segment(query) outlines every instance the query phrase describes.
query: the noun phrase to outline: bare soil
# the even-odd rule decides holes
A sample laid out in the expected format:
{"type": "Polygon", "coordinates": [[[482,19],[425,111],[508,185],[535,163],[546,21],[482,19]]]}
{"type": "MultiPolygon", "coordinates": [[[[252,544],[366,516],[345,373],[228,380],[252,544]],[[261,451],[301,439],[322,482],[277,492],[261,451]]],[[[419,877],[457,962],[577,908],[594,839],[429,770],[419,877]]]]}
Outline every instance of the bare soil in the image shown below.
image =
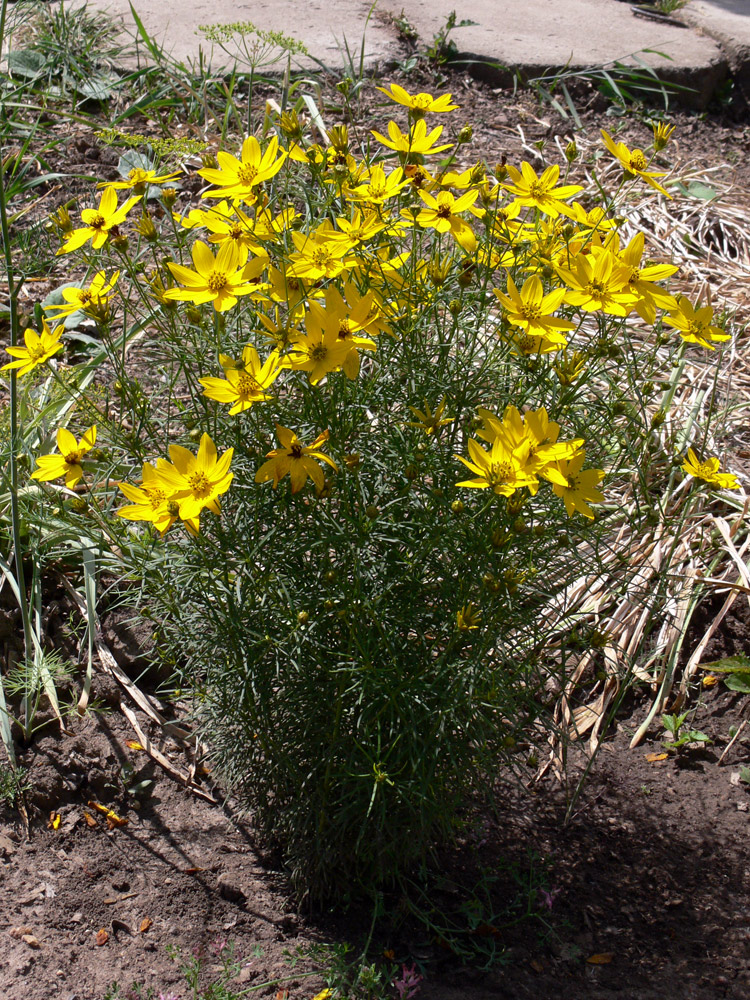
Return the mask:
{"type": "MultiPolygon", "coordinates": [[[[405,899],[386,899],[394,922],[374,938],[374,955],[386,952],[395,965],[416,963],[424,977],[419,995],[426,1000],[466,1000],[478,997],[539,1000],[711,1000],[747,997],[750,992],[750,926],[749,787],[740,780],[740,766],[750,763],[750,745],[745,728],[722,761],[731,733],[747,718],[748,698],[717,686],[692,690],[693,725],[713,742],[650,761],[663,750],[658,725],[635,751],[627,747],[647,708],[650,691],[636,688],[622,707],[581,792],[569,810],[582,763],[573,750],[567,788],[551,775],[535,784],[533,760],[525,791],[499,785],[494,803],[467,805],[465,836],[456,848],[441,858],[435,928],[408,917],[405,899]],[[496,953],[497,963],[485,971],[461,960],[456,942],[496,953]],[[476,881],[489,873],[493,879],[482,910],[476,909],[476,881]]],[[[232,985],[237,992],[255,986],[258,995],[307,1000],[324,986],[307,958],[292,967],[288,953],[314,942],[356,941],[369,927],[369,910],[308,914],[294,904],[283,871],[254,849],[252,824],[238,819],[235,805],[203,775],[203,797],[169,777],[145,752],[130,745],[139,738],[119,705],[133,709],[141,727],[175,766],[187,770],[193,763],[182,747],[159,731],[100,664],[91,693],[100,709],[68,722],[68,733],[50,723],[17,753],[29,772],[28,827],[18,812],[0,805],[0,1000],[101,1000],[114,980],[127,998],[134,983],[185,1000],[190,994],[168,947],[203,958],[207,982],[219,974],[221,949],[232,940],[240,967],[232,985]],[[154,782],[140,798],[125,791],[136,781],[154,782]],[[125,823],[116,825],[94,803],[110,809],[125,823]]],[[[527,94],[498,93],[456,74],[439,89],[452,91],[475,130],[470,156],[494,162],[527,158],[530,143],[573,137],[572,122],[527,94]]],[[[676,112],[676,156],[727,170],[741,189],[750,189],[750,117],[741,103],[707,116],[676,112]]],[[[137,678],[148,658],[148,633],[105,616],[105,637],[123,668],[137,678]]],[[[750,651],[750,607],[743,596],[704,653],[703,660],[750,651]]],[[[76,658],[75,611],[51,585],[47,617],[53,642],[76,658]]],[[[84,130],[68,145],[70,163],[97,164],[103,180],[113,173],[115,157],[84,130]]],[[[599,95],[584,88],[578,99],[586,136],[614,123],[599,95]]],[[[6,654],[17,644],[18,617],[6,606],[0,610],[0,637],[6,654]]],[[[371,90],[362,111],[367,127],[381,127],[389,112],[371,90]]],[[[630,116],[623,137],[634,145],[646,145],[650,130],[637,116],[630,116]]],[[[696,642],[722,602],[706,601],[693,628],[696,642]]],[[[40,299],[60,281],[49,274],[33,290],[40,299]]],[[[434,80],[402,79],[407,89],[437,89],[434,80]]],[[[153,696],[157,678],[146,675],[138,685],[153,696]]]]}

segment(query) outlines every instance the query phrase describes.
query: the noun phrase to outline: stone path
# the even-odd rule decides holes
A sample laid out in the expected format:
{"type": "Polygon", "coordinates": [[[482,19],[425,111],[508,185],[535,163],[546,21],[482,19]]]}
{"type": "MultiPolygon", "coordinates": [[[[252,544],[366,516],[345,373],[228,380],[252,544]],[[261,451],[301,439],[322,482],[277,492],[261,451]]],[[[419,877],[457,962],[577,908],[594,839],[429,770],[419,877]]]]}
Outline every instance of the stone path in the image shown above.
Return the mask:
{"type": "MultiPolygon", "coordinates": [[[[157,0],[133,0],[146,30],[180,61],[198,60],[200,47],[214,68],[229,64],[230,58],[198,33],[199,24],[252,21],[258,28],[280,30],[303,42],[314,57],[336,72],[347,72],[344,38],[358,66],[363,35],[365,69],[383,68],[400,54],[396,21],[402,15],[417,32],[422,44],[429,43],[445,24],[452,10],[475,25],[455,29],[452,36],[461,56],[473,64],[470,71],[506,84],[516,72],[529,79],[561,69],[601,66],[617,60],[632,64],[640,57],[665,78],[695,88],[688,102],[701,109],[732,72],[740,85],[750,84],[750,0],[693,0],[670,18],[661,19],[621,0],[378,0],[373,11],[368,0],[182,0],[178,4],[157,0]]],[[[88,0],[122,17],[125,22],[133,24],[128,0],[88,0]]]]}

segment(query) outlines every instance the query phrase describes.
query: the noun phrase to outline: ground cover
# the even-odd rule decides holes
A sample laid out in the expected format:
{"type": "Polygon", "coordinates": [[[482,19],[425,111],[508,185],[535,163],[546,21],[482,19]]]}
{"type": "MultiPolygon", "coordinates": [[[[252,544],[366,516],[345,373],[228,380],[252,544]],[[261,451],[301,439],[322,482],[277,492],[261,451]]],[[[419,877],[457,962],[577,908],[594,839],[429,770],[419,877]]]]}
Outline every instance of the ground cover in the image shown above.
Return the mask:
{"type": "MultiPolygon", "coordinates": [[[[487,990],[513,996],[618,995],[663,996],[679,976],[685,996],[742,996],[747,977],[741,836],[745,814],[743,693],[727,691],[721,681],[702,688],[693,656],[728,596],[738,597],[698,658],[703,661],[746,653],[747,621],[742,590],[728,588],[742,572],[720,530],[724,525],[742,552],[742,505],[700,509],[706,542],[686,551],[680,566],[720,582],[704,584],[712,598],[697,612],[688,630],[673,607],[665,621],[678,624],[670,683],[659,674],[641,676],[618,705],[603,656],[582,676],[573,717],[582,733],[592,705],[613,718],[589,781],[577,798],[574,793],[588,757],[564,737],[565,706],[554,683],[549,690],[552,754],[542,730],[527,734],[511,755],[527,791],[499,784],[491,810],[481,795],[461,808],[464,833],[457,848],[440,856],[443,883],[428,905],[420,905],[421,884],[384,894],[391,930],[377,926],[369,960],[381,964],[356,985],[342,986],[333,953],[305,954],[293,968],[284,952],[314,943],[366,938],[371,911],[355,909],[342,918],[330,902],[307,913],[275,856],[259,855],[253,827],[236,819],[237,798],[223,806],[223,788],[204,772],[191,744],[156,722],[165,717],[179,726],[188,704],[173,689],[166,699],[162,677],[142,674],[159,636],[115,606],[123,588],[104,573],[98,609],[105,630],[99,652],[112,672],[92,671],[87,698],[110,709],[67,721],[65,733],[50,725],[18,744],[19,762],[28,768],[27,817],[35,836],[27,843],[23,821],[9,808],[2,884],[15,899],[2,949],[7,988],[29,995],[103,996],[115,978],[123,997],[137,980],[146,991],[192,995],[165,946],[181,946],[184,960],[201,959],[204,981],[219,979],[230,939],[239,960],[221,997],[252,988],[265,995],[312,996],[324,987],[326,974],[339,995],[392,995],[391,979],[401,979],[400,993],[442,997],[487,990]],[[644,743],[629,747],[662,685],[664,711],[698,707],[686,724],[712,741],[690,740],[681,749],[663,750],[667,735],[656,714],[644,743]],[[719,541],[726,555],[707,574],[719,541]],[[193,790],[169,780],[169,768],[193,790]],[[143,752],[152,742],[165,756],[143,752]],[[685,864],[693,851],[703,865],[685,864]],[[489,972],[470,970],[496,960],[489,972]]],[[[665,209],[639,198],[633,207],[642,227],[691,250],[681,289],[697,299],[702,282],[718,285],[739,332],[744,324],[746,251],[742,234],[744,199],[741,152],[748,135],[743,121],[677,115],[682,190],[665,209]]],[[[582,177],[600,146],[598,127],[614,132],[614,118],[592,93],[590,109],[580,108],[581,128],[532,96],[492,93],[465,77],[402,76],[405,88],[450,91],[475,132],[464,164],[563,160],[572,137],[580,149],[582,177]]],[[[730,408],[740,402],[746,366],[742,337],[736,334],[718,377],[692,359],[673,409],[702,421],[718,397],[730,408]],[[699,394],[717,377],[714,399],[699,394]]],[[[85,612],[70,595],[79,580],[63,559],[43,580],[45,623],[55,645],[78,657],[85,612]]],[[[384,133],[392,111],[374,87],[364,87],[342,105],[333,81],[316,97],[322,108],[337,101],[352,133],[363,123],[384,133]]],[[[116,180],[118,157],[86,120],[73,147],[86,163],[97,163],[96,180],[116,180]]],[[[20,300],[29,311],[71,273],[59,259],[45,258],[20,300]]],[[[158,342],[140,337],[129,370],[153,396],[161,389],[154,363],[163,359],[158,342]]],[[[743,473],[750,453],[741,412],[734,409],[719,432],[733,469],[743,473]]],[[[631,146],[646,145],[651,129],[634,116],[617,135],[631,146]]],[[[18,613],[7,599],[7,650],[18,657],[18,613]]],[[[85,679],[57,676],[56,691],[76,703],[85,679]]],[[[101,375],[116,415],[115,383],[123,376],[109,360],[101,375]]],[[[47,153],[49,174],[69,172],[68,148],[47,153]]],[[[27,194],[22,219],[46,221],[48,207],[27,194]]],[[[200,206],[187,183],[181,207],[200,206]]],[[[37,186],[43,198],[55,193],[55,178],[37,186]]],[[[90,199],[91,182],[83,179],[77,193],[90,199]]]]}

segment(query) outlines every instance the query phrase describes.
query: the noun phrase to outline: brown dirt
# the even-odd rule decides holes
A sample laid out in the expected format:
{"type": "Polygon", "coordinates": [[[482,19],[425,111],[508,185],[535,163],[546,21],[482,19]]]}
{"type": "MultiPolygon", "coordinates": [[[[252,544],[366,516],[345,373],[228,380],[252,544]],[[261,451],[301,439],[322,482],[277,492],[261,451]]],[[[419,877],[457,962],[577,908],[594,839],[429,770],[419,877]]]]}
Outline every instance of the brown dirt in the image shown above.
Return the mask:
{"type": "MultiPolygon", "coordinates": [[[[517,1000],[637,1000],[743,998],[750,994],[750,859],[748,855],[748,787],[736,779],[750,755],[750,744],[743,733],[720,765],[730,734],[747,716],[748,698],[717,687],[693,690],[694,725],[713,741],[652,762],[645,755],[662,750],[657,725],[638,749],[628,750],[629,740],[645,714],[648,691],[636,690],[622,708],[565,823],[573,787],[563,788],[552,776],[522,792],[501,787],[491,808],[472,808],[462,845],[441,859],[443,924],[452,923],[456,937],[403,917],[376,946],[392,950],[396,964],[416,962],[424,975],[419,996],[427,1000],[458,1000],[493,996],[517,1000]],[[455,944],[495,950],[501,961],[487,972],[460,961],[455,944]],[[494,878],[484,909],[476,909],[474,888],[481,872],[494,878]]],[[[368,923],[368,912],[306,914],[295,911],[282,873],[253,849],[252,832],[205,777],[204,788],[219,800],[214,805],[176,783],[142,751],[127,745],[137,737],[118,707],[127,697],[110,676],[97,671],[92,692],[101,709],[69,723],[69,734],[49,725],[18,753],[30,776],[28,834],[18,813],[0,806],[0,1000],[101,1000],[115,979],[126,997],[134,981],[185,1000],[190,994],[166,946],[203,956],[208,978],[218,975],[222,942],[233,940],[240,967],[232,986],[237,991],[284,978],[257,991],[261,997],[289,990],[289,1000],[306,1000],[323,987],[307,960],[292,968],[286,953],[311,942],[353,940],[368,923]],[[128,823],[111,828],[92,802],[104,804],[128,823]],[[154,781],[140,801],[124,788],[140,780],[154,781]],[[46,827],[51,812],[61,816],[57,830],[46,827]]],[[[498,94],[460,75],[445,82],[475,126],[471,157],[517,162],[525,144],[572,135],[572,123],[527,95],[498,94]]],[[[741,187],[750,189],[750,118],[741,107],[710,117],[678,113],[677,158],[723,166],[741,187]]],[[[750,612],[743,596],[704,654],[704,660],[750,650],[750,612]]],[[[139,677],[147,637],[110,618],[104,632],[125,670],[139,677]]],[[[597,94],[582,92],[578,99],[587,136],[614,124],[597,94]]],[[[50,592],[50,614],[56,643],[74,651],[64,596],[50,592]]],[[[138,711],[139,724],[175,765],[185,769],[193,762],[138,711]]],[[[387,120],[378,95],[369,94],[364,112],[368,127],[387,120]]],[[[648,127],[631,117],[623,137],[634,144],[646,144],[648,127]]],[[[7,608],[0,617],[0,635],[7,651],[18,623],[7,608]]],[[[88,166],[103,156],[90,136],[75,146],[88,166]]],[[[720,603],[707,603],[694,627],[696,642],[720,603]]],[[[434,80],[403,79],[408,89],[437,89],[434,80]]],[[[40,298],[58,282],[52,275],[33,289],[40,298]]],[[[571,750],[571,783],[582,764],[571,750]]],[[[403,913],[406,900],[388,899],[394,913],[403,913]]]]}

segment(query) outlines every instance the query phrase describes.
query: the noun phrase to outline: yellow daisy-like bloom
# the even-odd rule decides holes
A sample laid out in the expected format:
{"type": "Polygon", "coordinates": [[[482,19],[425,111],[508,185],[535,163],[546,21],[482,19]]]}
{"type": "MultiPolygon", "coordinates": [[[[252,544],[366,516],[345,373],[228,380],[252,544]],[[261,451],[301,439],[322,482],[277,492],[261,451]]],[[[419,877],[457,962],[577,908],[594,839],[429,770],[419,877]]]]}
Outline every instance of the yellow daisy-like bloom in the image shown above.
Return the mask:
{"type": "Polygon", "coordinates": [[[118,209],[117,194],[111,184],[102,193],[98,209],[84,209],[81,213],[81,220],[85,226],[73,230],[65,236],[63,245],[58,250],[56,255],[68,253],[78,249],[91,239],[93,249],[99,249],[104,245],[111,234],[117,235],[119,226],[125,219],[132,207],[142,199],[140,195],[129,198],[118,209]]]}
{"type": "Polygon", "coordinates": [[[562,288],[555,289],[545,295],[541,280],[536,274],[526,279],[520,293],[510,275],[508,280],[507,296],[495,288],[494,293],[505,310],[507,320],[512,324],[522,328],[531,337],[543,337],[555,345],[565,346],[567,342],[565,336],[558,331],[575,329],[575,324],[567,320],[556,318],[552,315],[561,305],[566,295],[566,289],[562,288]]]}
{"type": "Polygon", "coordinates": [[[426,435],[437,435],[441,427],[452,423],[455,418],[452,416],[444,416],[446,404],[446,398],[444,396],[433,412],[428,401],[424,400],[424,411],[410,405],[409,408],[417,419],[416,421],[410,421],[406,422],[406,426],[418,428],[422,429],[426,435]]]}
{"type": "MultiPolygon", "coordinates": [[[[172,492],[167,488],[154,467],[149,462],[145,462],[142,471],[142,482],[140,487],[123,482],[117,484],[121,491],[131,503],[116,510],[117,516],[134,521],[146,521],[152,523],[161,534],[165,533],[179,516],[179,503],[171,500],[172,492]]],[[[196,518],[188,527],[191,533],[197,533],[198,522],[196,518]]]]}
{"type": "Polygon", "coordinates": [[[555,494],[563,500],[567,514],[570,518],[577,510],[587,518],[593,520],[595,515],[588,502],[601,502],[605,500],[604,496],[596,487],[605,474],[603,470],[593,469],[581,470],[586,454],[582,451],[569,461],[560,461],[557,466],[560,475],[567,481],[566,487],[553,482],[552,487],[555,494]]]}
{"type": "Polygon", "coordinates": [[[229,470],[233,452],[231,447],[219,459],[214,443],[208,434],[203,433],[197,456],[182,446],[170,445],[169,452],[173,465],[160,458],[157,464],[157,473],[168,494],[179,506],[179,515],[182,520],[196,519],[204,508],[215,514],[221,514],[218,498],[228,490],[234,476],[229,470]]]}
{"type": "Polygon", "coordinates": [[[654,138],[654,148],[657,153],[666,147],[672,135],[675,130],[676,126],[665,122],[653,122],[652,126],[654,138]]]}
{"type": "Polygon", "coordinates": [[[399,85],[392,83],[389,90],[382,87],[376,88],[397,103],[408,108],[414,118],[418,118],[427,113],[440,113],[451,112],[458,109],[458,105],[452,104],[452,95],[448,93],[437,97],[425,92],[411,95],[399,85]]]}
{"type": "Polygon", "coordinates": [[[242,361],[237,363],[222,354],[220,358],[226,378],[207,377],[198,379],[204,389],[204,396],[222,403],[232,403],[229,413],[234,415],[250,408],[254,403],[268,400],[271,396],[265,391],[273,383],[282,370],[278,351],[273,351],[262,365],[258,353],[252,345],[247,345],[243,350],[242,361]]]}
{"type": "Polygon", "coordinates": [[[468,439],[468,449],[471,461],[458,455],[454,456],[460,461],[474,474],[476,478],[457,483],[457,486],[481,489],[489,488],[496,494],[510,497],[518,488],[536,485],[536,476],[525,473],[524,466],[529,446],[519,454],[507,448],[503,440],[496,438],[492,443],[490,452],[485,451],[475,439],[468,439]]]}
{"type": "Polygon", "coordinates": [[[18,376],[24,376],[46,361],[63,348],[61,337],[64,330],[64,324],[59,324],[53,332],[44,318],[42,329],[40,334],[30,328],[26,329],[24,333],[24,346],[14,346],[6,348],[6,353],[17,359],[3,366],[0,371],[15,369],[18,376]]]}
{"type": "Polygon", "coordinates": [[[459,631],[464,632],[478,629],[481,623],[482,611],[471,602],[469,602],[460,609],[456,615],[456,626],[459,631]]]}
{"type": "Polygon", "coordinates": [[[220,169],[206,168],[198,171],[199,176],[219,187],[215,190],[204,192],[201,198],[229,198],[241,200],[255,200],[255,189],[261,184],[275,176],[281,168],[288,154],[283,150],[279,151],[278,137],[274,135],[264,153],[255,136],[248,136],[243,142],[240,159],[224,151],[219,151],[216,156],[220,169]]]}
{"type": "Polygon", "coordinates": [[[197,240],[192,249],[192,257],[196,270],[192,271],[176,262],[166,262],[176,280],[187,286],[183,289],[169,289],[162,294],[164,298],[171,301],[188,301],[197,305],[212,301],[216,312],[223,312],[233,307],[237,302],[237,297],[258,292],[257,284],[248,282],[244,272],[247,251],[239,248],[232,240],[222,244],[215,259],[206,243],[197,240]]]}
{"type": "Polygon", "coordinates": [[[626,175],[633,177],[640,177],[644,180],[654,189],[671,199],[671,195],[666,190],[656,179],[665,176],[664,172],[659,173],[648,170],[649,161],[641,149],[636,148],[631,151],[623,142],[615,142],[605,130],[601,130],[601,135],[605,145],[609,151],[620,163],[626,175]]]}
{"type": "MultiPolygon", "coordinates": [[[[644,233],[638,233],[618,256],[619,260],[630,269],[628,284],[629,289],[640,297],[634,307],[644,321],[653,325],[656,319],[656,308],[666,311],[676,310],[678,306],[677,300],[654,282],[669,278],[680,269],[676,264],[641,264],[645,241],[644,233]]],[[[615,233],[611,241],[615,254],[619,245],[619,237],[615,233]]]]}
{"type": "Polygon", "coordinates": [[[533,207],[553,218],[561,214],[569,215],[571,210],[564,204],[564,200],[584,189],[578,185],[566,185],[556,188],[560,170],[558,165],[549,165],[539,177],[530,164],[524,161],[520,171],[509,164],[506,168],[513,183],[503,186],[522,207],[533,207]]]}
{"type": "Polygon", "coordinates": [[[320,450],[320,446],[329,438],[328,429],[319,434],[310,446],[303,445],[293,431],[277,424],[276,433],[281,447],[267,453],[268,460],[258,470],[255,477],[255,482],[260,483],[272,480],[275,489],[283,476],[290,475],[292,493],[296,493],[303,488],[308,478],[312,479],[319,493],[323,490],[325,482],[323,471],[318,463],[323,462],[338,472],[338,468],[334,461],[320,450]]]}
{"type": "Polygon", "coordinates": [[[574,259],[575,270],[561,267],[557,271],[570,288],[565,297],[567,302],[587,312],[601,311],[608,315],[624,317],[630,312],[641,296],[632,290],[628,283],[631,276],[631,269],[627,266],[619,263],[613,253],[595,247],[598,251],[592,260],[591,256],[580,255],[574,259]]]}
{"type": "Polygon", "coordinates": [[[297,277],[313,282],[326,278],[333,278],[350,269],[358,262],[351,254],[352,246],[348,239],[327,239],[313,234],[309,236],[293,231],[291,235],[296,249],[290,256],[290,272],[297,277]]]}
{"type": "Polygon", "coordinates": [[[678,309],[663,318],[664,324],[678,330],[683,340],[687,342],[699,344],[709,350],[714,350],[713,342],[724,342],[731,339],[730,335],[725,333],[720,327],[712,324],[713,316],[713,309],[709,305],[694,307],[686,296],[678,296],[678,309]]]}
{"type": "Polygon", "coordinates": [[[740,489],[739,484],[733,474],[719,472],[720,466],[720,460],[715,457],[709,458],[701,462],[692,448],[688,448],[688,457],[681,467],[687,474],[719,488],[730,489],[740,489]]]}
{"type": "Polygon", "coordinates": [[[71,287],[62,289],[61,294],[66,303],[45,306],[46,311],[54,314],[53,319],[58,320],[71,315],[75,312],[82,311],[96,319],[102,319],[107,312],[109,294],[114,288],[119,278],[120,272],[116,270],[108,282],[104,271],[99,271],[95,275],[88,287],[71,287]]]}
{"type": "Polygon", "coordinates": [[[428,133],[425,121],[420,118],[408,133],[403,133],[394,121],[388,122],[388,138],[373,130],[372,133],[380,143],[404,156],[427,155],[433,155],[451,148],[453,144],[449,143],[438,146],[435,145],[443,131],[443,126],[438,126],[428,133]]]}
{"type": "MultiPolygon", "coordinates": [[[[157,175],[156,171],[133,167],[129,172],[126,180],[109,184],[113,189],[126,190],[133,190],[135,194],[141,195],[145,194],[148,185],[159,185],[176,179],[181,176],[181,170],[165,175],[157,175]]],[[[109,181],[98,185],[99,189],[108,186],[109,181]]]]}
{"type": "Polygon", "coordinates": [[[73,434],[65,428],[58,429],[56,438],[59,454],[41,456],[36,460],[38,468],[31,474],[31,478],[40,481],[50,481],[65,476],[65,486],[71,489],[83,478],[83,470],[81,464],[84,455],[93,448],[96,440],[96,426],[94,425],[77,441],[73,434]]]}
{"type": "Polygon", "coordinates": [[[362,201],[372,205],[381,205],[397,195],[410,184],[409,178],[405,176],[402,168],[398,167],[387,176],[381,165],[375,165],[369,170],[364,178],[357,178],[362,181],[356,185],[344,189],[343,194],[350,201],[362,201]]]}
{"type": "Polygon", "coordinates": [[[436,197],[423,190],[419,190],[419,195],[426,207],[416,216],[416,222],[423,228],[432,228],[439,232],[451,232],[456,241],[466,253],[471,253],[476,249],[477,239],[472,229],[464,219],[458,214],[471,208],[480,193],[475,188],[456,198],[448,191],[439,191],[436,197]]]}

